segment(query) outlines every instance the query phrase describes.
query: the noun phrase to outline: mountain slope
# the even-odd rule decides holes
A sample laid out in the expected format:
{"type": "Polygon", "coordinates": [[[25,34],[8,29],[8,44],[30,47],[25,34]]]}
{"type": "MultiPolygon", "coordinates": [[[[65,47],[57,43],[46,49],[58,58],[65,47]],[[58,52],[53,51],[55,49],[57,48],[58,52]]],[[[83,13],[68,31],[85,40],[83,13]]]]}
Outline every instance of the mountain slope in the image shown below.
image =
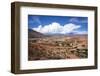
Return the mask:
{"type": "Polygon", "coordinates": [[[38,38],[45,37],[45,35],[39,32],[35,31],[31,29],[28,29],[28,38],[38,38]]]}

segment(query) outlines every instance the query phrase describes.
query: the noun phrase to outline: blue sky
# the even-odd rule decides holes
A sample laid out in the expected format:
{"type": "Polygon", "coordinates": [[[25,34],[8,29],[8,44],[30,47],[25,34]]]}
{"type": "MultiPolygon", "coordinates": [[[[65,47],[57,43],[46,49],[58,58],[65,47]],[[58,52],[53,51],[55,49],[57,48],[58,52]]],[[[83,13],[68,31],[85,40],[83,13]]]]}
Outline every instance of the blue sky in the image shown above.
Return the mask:
{"type": "Polygon", "coordinates": [[[28,15],[28,28],[30,28],[36,31],[46,34],[60,34],[58,33],[63,34],[73,33],[80,34],[87,34],[88,30],[88,18],[86,17],[81,17],[67,16],[53,16],[39,15],[28,15]]]}

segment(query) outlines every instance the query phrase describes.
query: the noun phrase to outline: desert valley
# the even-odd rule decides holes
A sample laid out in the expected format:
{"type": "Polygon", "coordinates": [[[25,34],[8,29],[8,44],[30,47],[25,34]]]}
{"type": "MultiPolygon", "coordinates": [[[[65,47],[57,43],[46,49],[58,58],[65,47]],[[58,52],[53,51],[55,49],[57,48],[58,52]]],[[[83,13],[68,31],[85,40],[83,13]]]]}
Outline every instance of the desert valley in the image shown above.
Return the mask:
{"type": "Polygon", "coordinates": [[[88,40],[87,36],[88,37],[85,33],[85,35],[75,35],[71,34],[67,35],[45,35],[41,33],[34,31],[30,29],[28,31],[28,60],[46,60],[50,59],[48,60],[53,59],[74,59],[87,58],[88,56],[88,45],[87,45],[88,43],[87,38],[88,40]]]}

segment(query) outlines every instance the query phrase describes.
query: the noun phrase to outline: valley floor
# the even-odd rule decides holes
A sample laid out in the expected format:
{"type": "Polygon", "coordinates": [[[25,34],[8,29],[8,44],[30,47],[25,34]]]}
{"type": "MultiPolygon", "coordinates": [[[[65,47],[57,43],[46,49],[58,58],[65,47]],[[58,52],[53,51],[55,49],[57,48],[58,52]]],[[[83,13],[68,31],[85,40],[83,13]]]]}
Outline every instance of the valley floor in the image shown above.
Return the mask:
{"type": "Polygon", "coordinates": [[[88,47],[87,43],[88,45],[87,41],[88,43],[87,38],[87,36],[50,36],[52,37],[37,38],[29,38],[28,43],[28,60],[41,60],[56,59],[74,59],[87,58],[88,56],[88,47]]]}

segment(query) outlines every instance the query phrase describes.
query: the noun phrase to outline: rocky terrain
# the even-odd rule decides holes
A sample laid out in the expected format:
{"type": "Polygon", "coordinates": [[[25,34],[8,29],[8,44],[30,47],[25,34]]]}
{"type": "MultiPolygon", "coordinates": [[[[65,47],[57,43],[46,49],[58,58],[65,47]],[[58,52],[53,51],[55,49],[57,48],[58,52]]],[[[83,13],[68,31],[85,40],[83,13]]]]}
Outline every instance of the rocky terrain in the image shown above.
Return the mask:
{"type": "Polygon", "coordinates": [[[36,37],[29,37],[28,42],[28,60],[41,60],[56,59],[72,59],[87,58],[88,56],[88,47],[87,43],[88,45],[87,41],[88,43],[87,38],[89,36],[85,35],[77,35],[69,36],[71,35],[67,36],[68,35],[64,36],[59,36],[55,35],[57,36],[52,36],[48,37],[44,36],[41,34],[39,36],[39,33],[37,38],[36,36],[37,34],[35,33],[36,35],[32,35],[36,37]]]}

